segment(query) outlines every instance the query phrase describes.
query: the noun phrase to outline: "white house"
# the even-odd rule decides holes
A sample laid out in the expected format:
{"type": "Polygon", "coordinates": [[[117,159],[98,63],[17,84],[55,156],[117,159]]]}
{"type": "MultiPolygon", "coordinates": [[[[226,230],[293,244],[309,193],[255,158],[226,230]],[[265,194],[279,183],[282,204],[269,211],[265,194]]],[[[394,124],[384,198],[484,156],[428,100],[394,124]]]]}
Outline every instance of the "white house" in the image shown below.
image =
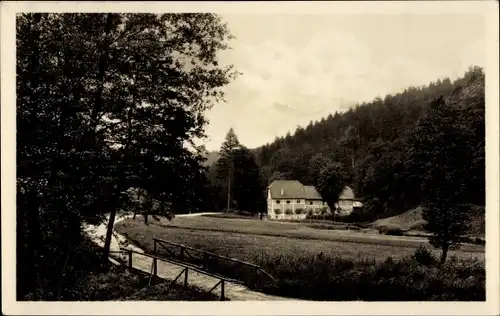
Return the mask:
{"type": "Polygon", "coordinates": [[[335,203],[336,213],[341,216],[345,216],[351,214],[355,208],[358,208],[363,206],[362,202],[358,199],[355,198],[353,190],[348,186],[346,186],[339,197],[338,201],[339,202],[335,203]]]}
{"type": "Polygon", "coordinates": [[[317,191],[314,186],[304,186],[301,182],[294,180],[275,180],[268,186],[267,195],[268,218],[273,219],[298,219],[302,220],[306,218],[308,212],[311,211],[315,214],[320,214],[322,210],[325,210],[327,214],[330,213],[328,206],[317,191]]]}

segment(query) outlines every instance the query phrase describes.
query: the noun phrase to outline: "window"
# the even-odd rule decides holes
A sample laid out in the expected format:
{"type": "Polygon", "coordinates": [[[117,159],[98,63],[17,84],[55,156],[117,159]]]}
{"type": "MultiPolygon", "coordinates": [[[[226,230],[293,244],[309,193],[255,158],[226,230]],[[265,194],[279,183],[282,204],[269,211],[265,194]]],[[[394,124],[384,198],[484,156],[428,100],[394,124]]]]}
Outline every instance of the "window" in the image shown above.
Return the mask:
{"type": "Polygon", "coordinates": [[[290,204],[290,201],[286,201],[287,204],[290,204]]]}
{"type": "Polygon", "coordinates": [[[312,205],[313,205],[313,201],[310,201],[309,204],[312,205]]]}
{"type": "Polygon", "coordinates": [[[300,200],[297,200],[296,203],[300,203],[300,200]]]}
{"type": "Polygon", "coordinates": [[[276,200],[276,203],[279,204],[280,204],[280,200],[276,200]]]}

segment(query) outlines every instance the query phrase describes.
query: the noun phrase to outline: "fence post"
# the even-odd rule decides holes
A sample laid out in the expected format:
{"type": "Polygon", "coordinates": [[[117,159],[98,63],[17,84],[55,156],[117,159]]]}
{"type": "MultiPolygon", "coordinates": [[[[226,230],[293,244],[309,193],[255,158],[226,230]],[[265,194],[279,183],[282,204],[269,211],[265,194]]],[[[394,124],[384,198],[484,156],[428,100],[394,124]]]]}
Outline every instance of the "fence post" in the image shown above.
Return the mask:
{"type": "Polygon", "coordinates": [[[157,258],[153,258],[153,271],[155,278],[157,275],[157,258]]]}
{"type": "Polygon", "coordinates": [[[257,287],[258,281],[258,270],[255,266],[253,269],[253,284],[256,288],[257,287]]]}
{"type": "Polygon", "coordinates": [[[185,248],[183,247],[181,247],[180,254],[181,260],[184,260],[184,252],[185,248]]]}
{"type": "Polygon", "coordinates": [[[128,264],[129,268],[132,268],[132,251],[130,250],[128,250],[128,264]]]}
{"type": "Polygon", "coordinates": [[[225,300],[225,281],[223,280],[221,280],[221,295],[220,300],[223,301],[225,300]]]}
{"type": "Polygon", "coordinates": [[[206,269],[204,270],[208,269],[208,257],[207,253],[203,253],[203,269],[206,269]]]}
{"type": "Polygon", "coordinates": [[[185,272],[184,283],[184,287],[187,287],[188,285],[188,269],[186,266],[185,272]]]}

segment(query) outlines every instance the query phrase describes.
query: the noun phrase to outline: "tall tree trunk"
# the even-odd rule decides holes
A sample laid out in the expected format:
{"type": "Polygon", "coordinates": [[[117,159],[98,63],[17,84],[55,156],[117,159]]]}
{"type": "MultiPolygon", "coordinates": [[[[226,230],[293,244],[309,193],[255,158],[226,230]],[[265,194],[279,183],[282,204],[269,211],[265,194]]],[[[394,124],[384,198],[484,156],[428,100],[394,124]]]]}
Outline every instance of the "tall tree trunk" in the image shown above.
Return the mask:
{"type": "Polygon", "coordinates": [[[227,199],[227,203],[226,212],[229,212],[230,208],[231,200],[231,174],[229,171],[228,180],[228,186],[227,199]]]}
{"type": "Polygon", "coordinates": [[[106,235],[105,244],[103,252],[103,261],[106,262],[108,261],[110,251],[111,241],[114,225],[117,209],[116,207],[112,207],[111,210],[108,223],[106,235]]]}
{"type": "Polygon", "coordinates": [[[72,249],[72,244],[71,240],[70,240],[67,251],[65,260],[62,267],[61,272],[59,275],[56,289],[55,298],[57,300],[61,299],[62,290],[63,290],[64,279],[66,275],[66,271],[69,260],[71,255],[72,249]]]}
{"type": "Polygon", "coordinates": [[[119,196],[121,192],[122,186],[121,181],[118,181],[115,191],[110,202],[110,207],[111,211],[109,216],[109,220],[107,228],[105,243],[103,254],[103,262],[107,263],[109,256],[111,243],[111,239],[113,235],[114,224],[116,216],[119,206],[119,196]]]}
{"type": "Polygon", "coordinates": [[[440,261],[440,265],[443,265],[446,261],[449,248],[449,246],[447,242],[445,242],[442,247],[442,252],[440,261]]]}
{"type": "MultiPolygon", "coordinates": [[[[108,13],[105,28],[105,38],[98,64],[99,65],[98,78],[98,89],[96,95],[95,107],[92,112],[93,127],[94,147],[94,158],[95,160],[98,153],[96,132],[99,121],[99,114],[103,107],[103,95],[105,79],[105,74],[108,67],[107,50],[109,46],[109,41],[108,37],[111,30],[111,14],[108,13]]],[[[117,208],[114,204],[111,210],[107,230],[103,254],[104,263],[108,261],[111,243],[111,240],[117,208]]]]}

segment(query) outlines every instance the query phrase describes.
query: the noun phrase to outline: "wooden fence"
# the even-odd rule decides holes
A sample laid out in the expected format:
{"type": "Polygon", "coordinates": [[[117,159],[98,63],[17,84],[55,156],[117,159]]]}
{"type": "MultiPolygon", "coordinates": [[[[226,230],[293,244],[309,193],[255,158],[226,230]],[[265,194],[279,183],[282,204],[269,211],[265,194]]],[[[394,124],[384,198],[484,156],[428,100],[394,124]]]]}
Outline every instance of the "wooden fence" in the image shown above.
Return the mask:
{"type": "Polygon", "coordinates": [[[160,239],[154,238],[153,254],[182,264],[188,264],[208,273],[218,275],[218,277],[224,277],[231,278],[231,282],[243,284],[251,287],[255,287],[266,282],[275,282],[275,279],[258,265],[233,258],[220,255],[210,252],[175,243],[160,239]]]}
{"type": "Polygon", "coordinates": [[[157,268],[157,264],[158,260],[179,266],[183,268],[181,272],[175,277],[168,287],[165,294],[169,292],[173,285],[176,284],[180,277],[184,276],[183,284],[186,288],[188,285],[189,271],[192,271],[212,277],[218,280],[214,286],[209,290],[209,293],[213,292],[217,287],[220,287],[220,300],[222,301],[226,300],[225,293],[225,286],[227,282],[235,282],[235,280],[232,280],[223,276],[200,269],[197,267],[168,259],[164,257],[158,255],[139,252],[127,249],[122,249],[119,251],[112,251],[112,253],[116,253],[125,254],[127,258],[125,263],[128,268],[134,270],[138,269],[133,267],[133,254],[144,256],[152,259],[152,267],[149,273],[150,277],[149,282],[154,277],[158,279],[157,268]]]}

